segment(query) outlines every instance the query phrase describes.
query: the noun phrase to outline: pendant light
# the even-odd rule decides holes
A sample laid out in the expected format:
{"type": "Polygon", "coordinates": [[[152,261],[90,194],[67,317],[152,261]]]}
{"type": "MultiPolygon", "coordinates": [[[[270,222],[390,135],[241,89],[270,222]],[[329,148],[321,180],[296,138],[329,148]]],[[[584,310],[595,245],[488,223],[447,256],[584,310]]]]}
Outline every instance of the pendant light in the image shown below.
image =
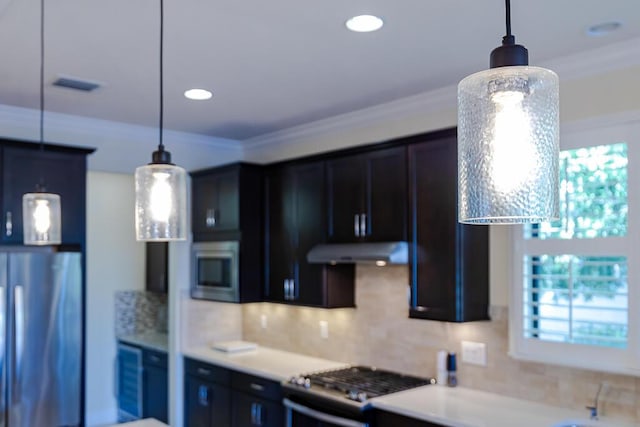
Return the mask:
{"type": "Polygon", "coordinates": [[[171,154],[164,149],[163,140],[163,33],[164,29],[163,0],[160,0],[160,103],[159,126],[159,143],[158,150],[152,153],[152,163],[137,168],[135,172],[135,200],[136,237],[138,241],[159,241],[186,240],[186,218],[187,214],[186,205],[187,191],[185,170],[171,163],[171,154]]]}
{"type": "MultiPolygon", "coordinates": [[[[36,186],[35,192],[23,194],[23,240],[25,245],[55,245],[61,243],[61,202],[60,195],[46,192],[46,186],[41,176],[40,181],[36,186]]],[[[40,33],[40,127],[40,151],[44,153],[44,134],[43,130],[44,120],[44,0],[41,0],[40,33]]]]}
{"type": "Polygon", "coordinates": [[[459,222],[475,224],[497,224],[536,223],[559,218],[559,182],[558,177],[559,147],[559,100],[558,77],[554,72],[543,68],[528,66],[528,51],[524,46],[516,44],[511,32],[510,1],[506,0],[506,34],[503,38],[502,45],[491,52],[490,69],[468,76],[458,84],[458,148],[459,222]]]}

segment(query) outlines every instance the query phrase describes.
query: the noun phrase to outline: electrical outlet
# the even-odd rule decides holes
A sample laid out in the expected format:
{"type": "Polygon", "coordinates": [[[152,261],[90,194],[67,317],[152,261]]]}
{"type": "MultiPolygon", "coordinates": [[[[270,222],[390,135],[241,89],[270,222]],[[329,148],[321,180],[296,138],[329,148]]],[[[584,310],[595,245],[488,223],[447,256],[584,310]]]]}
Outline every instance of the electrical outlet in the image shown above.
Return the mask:
{"type": "Polygon", "coordinates": [[[320,337],[324,339],[328,339],[329,337],[329,326],[327,321],[323,320],[321,320],[320,322],[319,320],[320,333],[320,337]]]}
{"type": "Polygon", "coordinates": [[[267,329],[268,322],[267,320],[267,316],[264,314],[263,313],[260,317],[260,324],[262,329],[267,329]]]}
{"type": "Polygon", "coordinates": [[[487,366],[487,361],[486,344],[484,343],[468,341],[462,341],[462,362],[482,366],[487,366]]]}

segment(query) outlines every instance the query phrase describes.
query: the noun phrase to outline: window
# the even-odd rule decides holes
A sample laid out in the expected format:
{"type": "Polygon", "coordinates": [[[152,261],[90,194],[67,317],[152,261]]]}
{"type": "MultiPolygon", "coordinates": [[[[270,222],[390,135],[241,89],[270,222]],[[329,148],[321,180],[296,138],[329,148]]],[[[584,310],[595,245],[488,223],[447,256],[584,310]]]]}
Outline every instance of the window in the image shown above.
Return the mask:
{"type": "Polygon", "coordinates": [[[638,242],[636,220],[628,215],[634,208],[635,198],[631,196],[640,190],[631,177],[640,166],[634,153],[636,149],[627,135],[635,133],[635,139],[640,139],[639,126],[626,125],[573,134],[567,138],[570,146],[563,149],[560,156],[560,219],[554,222],[513,228],[515,289],[512,295],[510,330],[511,354],[518,358],[626,373],[637,373],[640,368],[636,320],[640,305],[635,288],[640,285],[633,280],[640,255],[632,246],[638,242]]]}

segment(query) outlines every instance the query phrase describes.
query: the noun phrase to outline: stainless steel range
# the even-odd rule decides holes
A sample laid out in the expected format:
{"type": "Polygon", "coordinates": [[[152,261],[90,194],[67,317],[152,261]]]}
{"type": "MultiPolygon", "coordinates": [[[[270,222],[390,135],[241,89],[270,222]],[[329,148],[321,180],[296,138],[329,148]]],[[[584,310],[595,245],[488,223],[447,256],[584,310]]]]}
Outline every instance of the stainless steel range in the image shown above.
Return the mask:
{"type": "Polygon", "coordinates": [[[368,426],[370,421],[367,410],[371,408],[371,399],[380,396],[435,383],[434,379],[411,376],[370,367],[355,366],[341,369],[321,372],[293,377],[283,386],[285,395],[284,404],[287,410],[287,426],[296,427],[316,425],[319,420],[323,426],[363,427],[368,426]]]}

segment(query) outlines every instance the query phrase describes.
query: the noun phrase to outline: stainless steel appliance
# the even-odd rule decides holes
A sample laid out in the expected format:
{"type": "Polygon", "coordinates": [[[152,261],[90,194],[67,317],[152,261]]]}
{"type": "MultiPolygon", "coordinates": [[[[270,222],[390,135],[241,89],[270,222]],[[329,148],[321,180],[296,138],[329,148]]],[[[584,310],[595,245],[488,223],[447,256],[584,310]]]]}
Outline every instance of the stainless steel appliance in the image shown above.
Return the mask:
{"type": "Polygon", "coordinates": [[[239,243],[235,241],[221,241],[217,242],[194,243],[192,247],[192,273],[191,298],[230,302],[239,302],[240,297],[239,280],[239,243]]]}
{"type": "Polygon", "coordinates": [[[66,252],[57,253],[45,248],[27,249],[16,248],[10,252],[0,248],[0,374],[1,378],[0,427],[39,427],[80,426],[82,422],[81,406],[82,334],[82,279],[81,254],[66,252]]]}
{"type": "Polygon", "coordinates": [[[319,421],[322,426],[331,427],[335,426],[346,427],[368,427],[371,421],[368,411],[371,407],[371,399],[380,396],[435,383],[434,379],[411,376],[370,367],[356,366],[346,368],[292,377],[283,387],[285,397],[283,403],[286,409],[287,427],[293,427],[313,425],[319,421]]]}

